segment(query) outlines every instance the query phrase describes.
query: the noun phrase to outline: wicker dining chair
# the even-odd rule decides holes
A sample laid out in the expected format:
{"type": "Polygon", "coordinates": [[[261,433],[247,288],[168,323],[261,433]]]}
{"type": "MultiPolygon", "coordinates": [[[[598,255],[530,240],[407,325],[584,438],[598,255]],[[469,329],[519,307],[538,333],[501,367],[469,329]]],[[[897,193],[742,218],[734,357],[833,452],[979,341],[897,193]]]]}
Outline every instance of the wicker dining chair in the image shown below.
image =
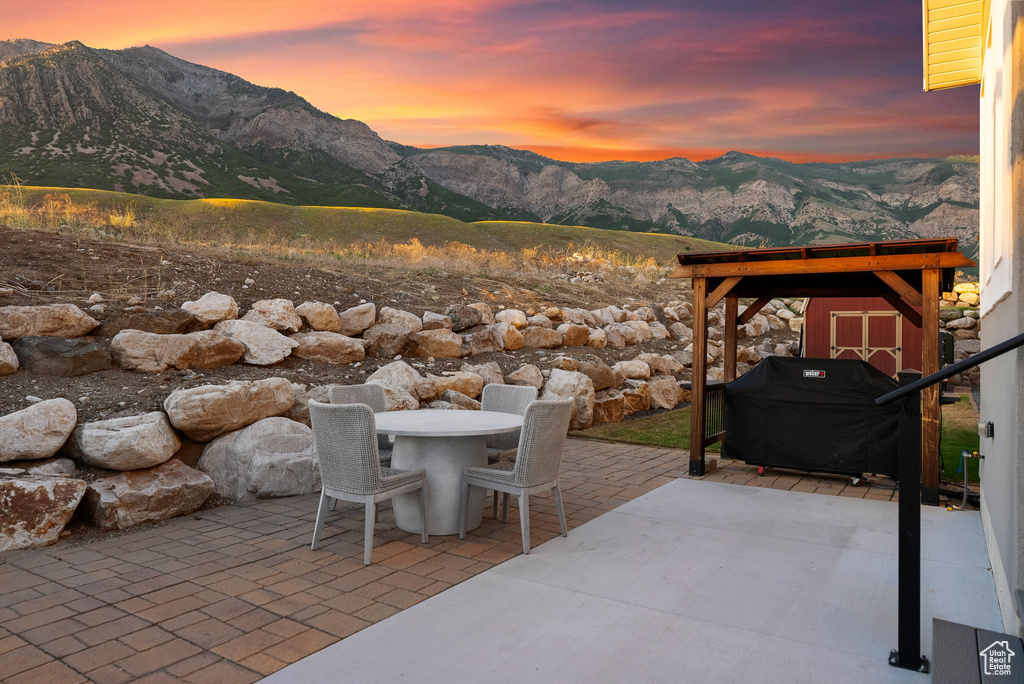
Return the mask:
{"type": "MultiPolygon", "coordinates": [[[[537,389],[531,386],[508,385],[492,383],[485,386],[481,398],[481,410],[524,415],[529,404],[537,399],[537,389]]],[[[520,431],[487,436],[487,449],[488,463],[495,463],[501,460],[503,456],[513,459],[519,443],[520,431]]],[[[498,511],[498,492],[495,490],[492,507],[492,516],[497,519],[498,511]]]]}
{"type": "MultiPolygon", "coordinates": [[[[318,546],[328,508],[336,499],[365,504],[364,564],[369,566],[371,559],[377,503],[401,494],[419,490],[421,520],[427,521],[425,490],[426,470],[406,471],[382,467],[379,459],[373,410],[366,404],[328,404],[310,400],[309,407],[315,445],[322,482],[322,489],[311,546],[314,551],[318,546]]],[[[428,536],[425,524],[421,534],[422,543],[427,543],[428,536]]]]}
{"type": "MultiPolygon", "coordinates": [[[[328,390],[330,404],[354,404],[358,403],[370,406],[374,413],[386,413],[386,395],[383,386],[372,384],[356,385],[333,385],[328,390]]],[[[382,464],[389,465],[392,458],[392,445],[387,435],[377,434],[378,450],[382,464]]]]}
{"type": "Polygon", "coordinates": [[[465,538],[467,501],[472,486],[502,491],[504,500],[503,520],[507,522],[509,493],[519,497],[523,550],[528,555],[530,548],[529,495],[552,490],[554,500],[563,536],[568,536],[558,477],[563,450],[572,414],[572,400],[559,401],[541,400],[530,404],[526,411],[515,461],[504,460],[481,467],[468,467],[463,468],[460,514],[460,538],[465,538]]]}

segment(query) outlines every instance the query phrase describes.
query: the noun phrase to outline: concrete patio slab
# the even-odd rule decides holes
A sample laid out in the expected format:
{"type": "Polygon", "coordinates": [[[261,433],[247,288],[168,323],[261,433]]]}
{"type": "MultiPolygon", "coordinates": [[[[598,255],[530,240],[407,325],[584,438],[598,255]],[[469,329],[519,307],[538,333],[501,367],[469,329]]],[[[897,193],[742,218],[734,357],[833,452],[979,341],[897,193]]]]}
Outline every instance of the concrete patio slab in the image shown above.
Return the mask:
{"type": "MultiPolygon", "coordinates": [[[[551,541],[277,672],[270,682],[320,681],[337,675],[359,682],[589,681],[742,682],[922,682],[923,676],[889,667],[885,658],[896,643],[896,505],[889,502],[835,497],[678,479],[551,541]]],[[[922,647],[930,652],[932,616],[998,630],[1001,625],[978,513],[923,509],[922,647]]]]}

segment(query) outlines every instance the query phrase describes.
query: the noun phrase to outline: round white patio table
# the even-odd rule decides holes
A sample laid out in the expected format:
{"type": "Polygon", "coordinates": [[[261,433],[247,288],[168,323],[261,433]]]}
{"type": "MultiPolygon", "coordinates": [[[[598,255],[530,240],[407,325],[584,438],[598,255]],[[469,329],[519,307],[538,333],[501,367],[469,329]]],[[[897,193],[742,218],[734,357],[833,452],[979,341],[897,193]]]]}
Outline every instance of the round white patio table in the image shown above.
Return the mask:
{"type": "MultiPolygon", "coordinates": [[[[375,414],[376,432],[395,436],[392,458],[392,467],[404,470],[426,469],[427,533],[433,535],[458,535],[463,466],[487,466],[486,439],[488,435],[514,432],[522,428],[523,416],[508,413],[483,411],[421,409],[410,411],[396,411],[375,414]]],[[[419,534],[422,528],[417,492],[395,496],[392,500],[397,526],[407,532],[419,534]]],[[[485,492],[482,488],[472,488],[467,508],[467,531],[481,525],[485,492]]]]}

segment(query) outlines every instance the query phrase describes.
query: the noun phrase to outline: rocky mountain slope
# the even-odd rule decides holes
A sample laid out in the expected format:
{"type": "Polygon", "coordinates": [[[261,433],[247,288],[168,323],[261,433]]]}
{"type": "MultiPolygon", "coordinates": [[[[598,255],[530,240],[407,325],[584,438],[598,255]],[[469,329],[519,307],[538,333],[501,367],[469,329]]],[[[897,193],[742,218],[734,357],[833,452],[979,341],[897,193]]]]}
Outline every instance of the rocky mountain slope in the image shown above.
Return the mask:
{"type": "Polygon", "coordinates": [[[838,164],[797,164],[733,152],[713,160],[694,162],[679,158],[653,162],[568,163],[501,146],[467,146],[425,150],[384,141],[364,123],[323,113],[292,92],[258,86],[230,74],[182,60],[151,47],[96,51],[76,42],[55,46],[29,40],[0,41],[0,173],[15,173],[27,184],[116,189],[162,197],[238,197],[297,204],[322,204],[402,208],[444,214],[465,220],[518,219],[639,231],[669,232],[744,245],[779,245],[943,235],[959,236],[967,252],[977,250],[978,162],[970,158],[898,159],[838,164]]]}

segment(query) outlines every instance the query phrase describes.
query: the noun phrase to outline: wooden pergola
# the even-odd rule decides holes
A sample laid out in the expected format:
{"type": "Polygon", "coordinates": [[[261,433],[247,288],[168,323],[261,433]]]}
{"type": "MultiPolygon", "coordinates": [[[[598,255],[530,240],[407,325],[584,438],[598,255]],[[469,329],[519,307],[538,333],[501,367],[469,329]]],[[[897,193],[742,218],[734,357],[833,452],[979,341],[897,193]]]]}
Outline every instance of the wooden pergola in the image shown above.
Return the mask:
{"type": "MultiPolygon", "coordinates": [[[[704,475],[706,446],[725,438],[724,432],[706,435],[708,310],[724,301],[724,381],[736,379],[737,328],[751,320],[770,300],[780,297],[882,297],[917,327],[922,328],[922,369],[917,369],[926,375],[939,371],[939,301],[942,291],[951,289],[956,268],[972,267],[976,264],[959,252],[956,238],[941,238],[678,254],[678,263],[669,277],[693,279],[693,328],[690,475],[704,475]],[[739,298],[755,300],[740,314],[739,298]]],[[[922,422],[922,500],[927,503],[938,504],[940,414],[939,387],[935,384],[923,391],[922,422]]]]}

